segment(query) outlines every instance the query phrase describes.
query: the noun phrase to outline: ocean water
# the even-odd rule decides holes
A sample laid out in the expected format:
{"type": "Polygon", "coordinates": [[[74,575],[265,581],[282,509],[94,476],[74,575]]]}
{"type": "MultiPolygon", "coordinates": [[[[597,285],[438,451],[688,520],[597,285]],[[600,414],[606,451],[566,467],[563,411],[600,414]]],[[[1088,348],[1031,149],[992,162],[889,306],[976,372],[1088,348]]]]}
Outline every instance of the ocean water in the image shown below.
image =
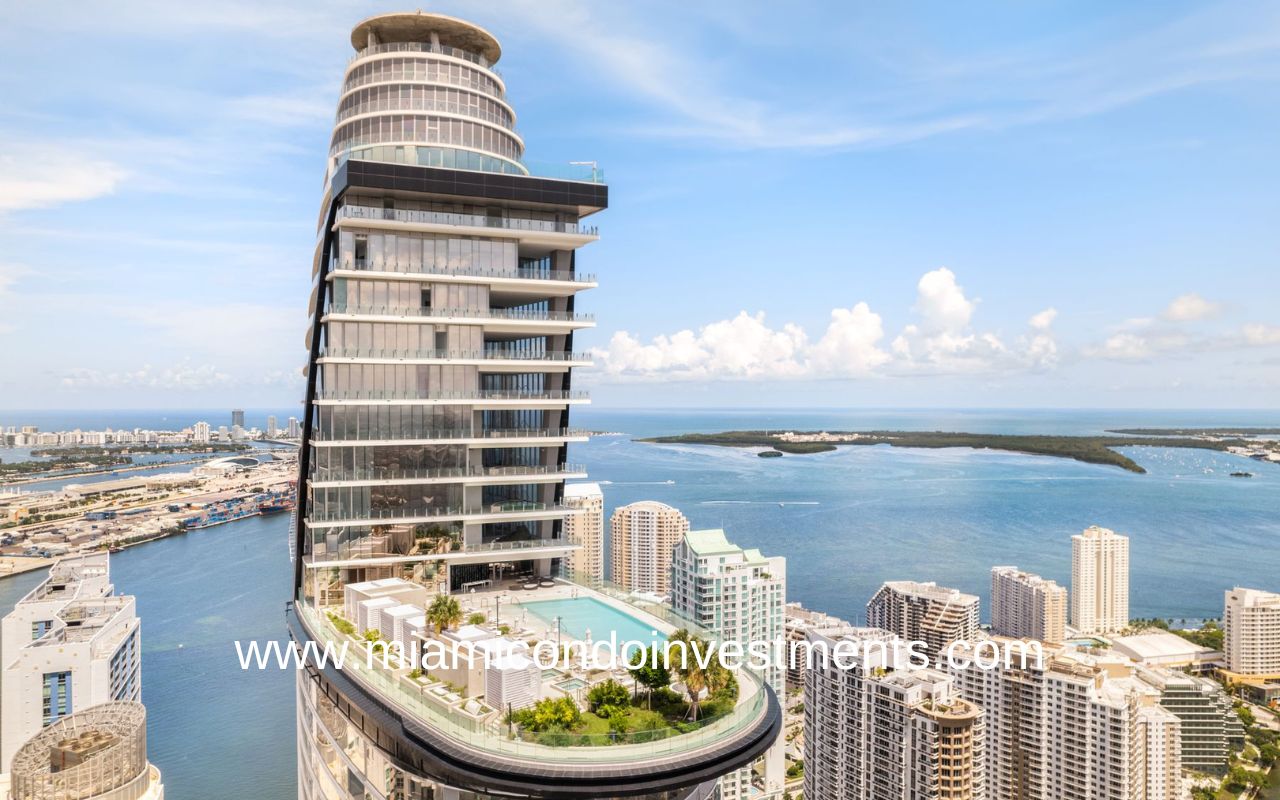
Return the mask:
{"type": "MultiPolygon", "coordinates": [[[[637,444],[630,436],[751,428],[907,429],[1042,433],[1098,433],[1109,427],[1250,425],[1280,427],[1280,412],[748,411],[645,412],[592,410],[575,415],[574,425],[628,433],[572,446],[569,460],[587,465],[593,479],[603,482],[607,510],[642,498],[663,501],[682,509],[695,527],[723,527],[733,542],[788,558],[788,598],[857,622],[870,595],[886,579],[933,580],[982,595],[985,603],[990,566],[1011,563],[1069,583],[1070,535],[1095,523],[1131,536],[1131,608],[1134,616],[1219,617],[1224,589],[1240,584],[1280,591],[1280,467],[1208,451],[1138,447],[1125,451],[1150,471],[1145,475],[1060,459],[993,452],[855,447],[824,454],[761,459],[745,449],[637,444]],[[1227,473],[1243,468],[1255,478],[1230,478],[1227,473]]],[[[149,708],[149,755],[163,771],[169,795],[184,800],[221,800],[232,797],[284,800],[295,798],[294,677],[291,672],[241,672],[232,642],[286,638],[283,614],[291,577],[286,548],[287,515],[252,518],[127,550],[113,557],[113,575],[119,591],[137,595],[143,624],[144,700],[149,708]]],[[[65,411],[61,427],[160,427],[159,416],[187,425],[204,412],[138,412],[126,423],[100,411],[88,422],[65,411]]],[[[0,580],[0,611],[6,610],[40,578],[31,574],[0,580]]],[[[21,414],[0,415],[21,425],[21,414]]]]}

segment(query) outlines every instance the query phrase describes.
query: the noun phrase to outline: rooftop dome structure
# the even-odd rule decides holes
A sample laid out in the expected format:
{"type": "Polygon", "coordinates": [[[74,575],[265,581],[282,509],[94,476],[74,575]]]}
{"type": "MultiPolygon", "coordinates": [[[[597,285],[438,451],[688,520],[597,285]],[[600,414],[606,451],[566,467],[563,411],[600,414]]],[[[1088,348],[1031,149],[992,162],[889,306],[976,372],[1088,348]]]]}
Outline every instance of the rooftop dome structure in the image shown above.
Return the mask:
{"type": "Polygon", "coordinates": [[[11,797],[15,800],[158,800],[163,796],[158,771],[148,763],[146,749],[146,709],[138,702],[111,702],[91,707],[63,718],[45,728],[23,746],[14,757],[11,774],[11,797]]]}

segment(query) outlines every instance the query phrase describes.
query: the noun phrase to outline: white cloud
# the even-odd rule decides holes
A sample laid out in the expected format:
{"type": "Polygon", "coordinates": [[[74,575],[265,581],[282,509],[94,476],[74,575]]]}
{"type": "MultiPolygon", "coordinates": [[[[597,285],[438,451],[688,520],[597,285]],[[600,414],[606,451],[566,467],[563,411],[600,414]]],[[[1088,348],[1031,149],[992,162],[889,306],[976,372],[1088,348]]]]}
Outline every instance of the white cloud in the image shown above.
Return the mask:
{"type": "Polygon", "coordinates": [[[115,163],[94,156],[75,143],[68,142],[62,145],[27,145],[10,142],[0,154],[0,214],[22,210],[50,208],[64,203],[82,201],[111,194],[126,176],[126,171],[115,163]]]}
{"type": "Polygon", "coordinates": [[[824,335],[810,350],[808,371],[831,375],[865,375],[891,360],[891,356],[877,345],[884,336],[882,320],[864,301],[849,309],[839,308],[831,311],[831,320],[824,335]]]}
{"type": "Polygon", "coordinates": [[[1086,353],[1091,356],[1116,360],[1137,360],[1144,359],[1151,355],[1151,346],[1144,337],[1130,333],[1119,333],[1110,337],[1100,346],[1087,349],[1086,353]]]}
{"type": "Polygon", "coordinates": [[[67,371],[61,377],[60,382],[63,388],[79,390],[135,389],[144,388],[189,391],[199,391],[227,385],[233,382],[231,376],[212,365],[193,365],[189,363],[184,363],[159,370],[148,364],[134,370],[111,372],[90,368],[80,368],[67,371]]]}
{"type": "Polygon", "coordinates": [[[1036,330],[1048,330],[1058,315],[1058,311],[1054,308],[1050,307],[1034,315],[1029,319],[1028,323],[1030,327],[1036,330]]]}
{"type": "Polygon", "coordinates": [[[1196,293],[1188,293],[1175,298],[1164,311],[1161,316],[1167,321],[1174,322],[1185,322],[1206,319],[1218,315],[1221,311],[1221,305],[1208,301],[1196,293]]]}
{"type": "Polygon", "coordinates": [[[763,311],[752,315],[743,310],[735,318],[709,324],[698,331],[684,330],[670,336],[662,335],[645,345],[626,331],[614,333],[607,349],[598,352],[606,371],[614,375],[650,375],[661,374],[681,378],[753,378],[794,376],[802,370],[796,358],[805,346],[806,335],[798,326],[787,324],[777,331],[768,327],[763,311]]]}
{"type": "Polygon", "coordinates": [[[944,268],[926,273],[918,283],[915,309],[922,321],[905,327],[888,348],[882,346],[886,336],[882,317],[865,302],[831,310],[827,328],[815,339],[791,322],[771,329],[762,311],[753,315],[743,311],[733,318],[669,335],[660,335],[645,343],[626,331],[613,334],[608,346],[594,353],[609,376],[622,379],[818,379],[967,371],[971,372],[1049,367],[1056,363],[1057,347],[1050,326],[1057,311],[1049,308],[1032,317],[1032,335],[1019,339],[1019,347],[1011,350],[995,333],[972,331],[970,324],[977,303],[965,295],[951,271],[944,268]]]}
{"type": "Polygon", "coordinates": [[[1249,324],[1242,327],[1241,334],[1245,343],[1252,346],[1261,346],[1280,345],[1280,326],[1276,326],[1260,324],[1249,324]]]}

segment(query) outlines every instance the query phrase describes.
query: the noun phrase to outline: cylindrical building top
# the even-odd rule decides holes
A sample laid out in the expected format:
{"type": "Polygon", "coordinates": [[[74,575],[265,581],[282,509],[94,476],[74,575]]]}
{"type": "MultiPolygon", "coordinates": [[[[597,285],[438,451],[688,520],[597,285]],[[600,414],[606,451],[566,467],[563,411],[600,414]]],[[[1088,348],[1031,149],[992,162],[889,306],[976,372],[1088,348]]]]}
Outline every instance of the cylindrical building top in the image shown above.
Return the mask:
{"type": "Polygon", "coordinates": [[[501,55],[501,48],[497,39],[483,28],[466,21],[444,15],[418,11],[382,14],[368,18],[356,25],[351,34],[352,45],[358,51],[377,44],[416,42],[423,43],[435,43],[471,52],[481,56],[491,65],[497,62],[501,55]]]}

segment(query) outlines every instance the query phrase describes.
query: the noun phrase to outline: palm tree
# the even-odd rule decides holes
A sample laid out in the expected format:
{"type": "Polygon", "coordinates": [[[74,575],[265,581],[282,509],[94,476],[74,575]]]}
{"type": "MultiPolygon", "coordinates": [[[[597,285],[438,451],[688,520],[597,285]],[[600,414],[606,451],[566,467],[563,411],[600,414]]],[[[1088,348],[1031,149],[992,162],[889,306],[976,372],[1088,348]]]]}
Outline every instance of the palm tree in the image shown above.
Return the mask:
{"type": "Polygon", "coordinates": [[[669,638],[668,643],[683,643],[685,656],[680,664],[671,664],[670,667],[680,676],[690,700],[690,713],[692,721],[696,721],[701,693],[710,687],[714,691],[714,684],[721,681],[720,673],[728,674],[715,656],[712,645],[684,629],[678,629],[669,638]],[[702,666],[705,658],[706,667],[702,666]]]}
{"type": "Polygon", "coordinates": [[[427,610],[426,615],[429,622],[434,626],[436,634],[439,635],[444,629],[451,628],[462,621],[463,613],[459,603],[455,598],[445,595],[437,595],[427,610]]]}

